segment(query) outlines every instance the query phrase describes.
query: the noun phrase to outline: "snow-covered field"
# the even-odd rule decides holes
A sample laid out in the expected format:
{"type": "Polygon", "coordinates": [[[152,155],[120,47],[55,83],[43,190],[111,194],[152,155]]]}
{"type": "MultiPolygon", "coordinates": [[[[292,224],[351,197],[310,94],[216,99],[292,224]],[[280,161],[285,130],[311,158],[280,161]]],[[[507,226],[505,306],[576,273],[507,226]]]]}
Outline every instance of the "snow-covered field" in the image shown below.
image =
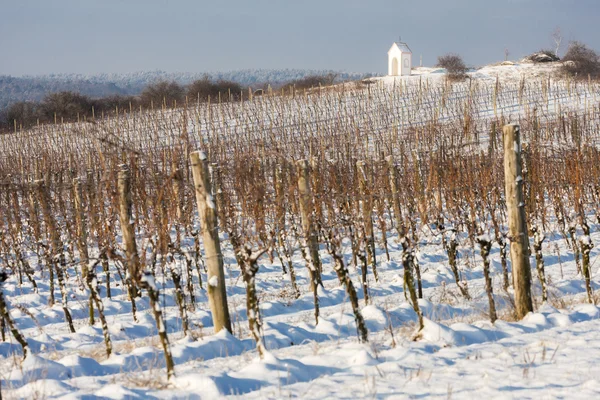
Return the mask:
{"type": "Polygon", "coordinates": [[[116,145],[139,151],[170,147],[189,139],[196,148],[217,138],[234,143],[238,137],[249,137],[256,141],[266,141],[271,145],[281,138],[294,144],[293,149],[301,149],[307,145],[296,132],[317,132],[323,135],[354,135],[358,129],[363,136],[376,137],[397,128],[402,134],[412,128],[425,126],[429,123],[454,124],[467,113],[479,135],[479,144],[485,144],[490,123],[502,118],[515,123],[535,112],[543,123],[561,114],[590,112],[600,97],[600,84],[569,82],[557,78],[558,65],[516,64],[484,67],[469,73],[471,80],[446,86],[444,69],[417,68],[411,77],[383,77],[371,78],[370,90],[353,82],[322,90],[313,90],[311,97],[300,91],[294,96],[255,96],[252,101],[240,103],[191,103],[188,109],[152,111],[121,110],[121,116],[80,123],[47,125],[14,134],[0,136],[0,167],[18,162],[18,156],[26,148],[30,154],[49,156],[67,161],[72,153],[96,152],[98,148],[109,151],[116,145]],[[494,90],[497,78],[499,83],[498,93],[494,90]]]}
{"type": "MultiPolygon", "coordinates": [[[[379,281],[369,272],[370,305],[359,294],[361,310],[369,332],[369,343],[359,343],[352,308],[333,268],[333,260],[323,245],[320,250],[324,287],[319,293],[321,315],[316,325],[305,260],[296,248],[293,259],[301,296],[295,299],[289,279],[277,258],[261,257],[256,278],[267,354],[261,360],[247,326],[245,286],[228,240],[223,240],[228,301],[233,323],[232,335],[224,330],[214,334],[206,292],[206,270],[192,270],[195,292],[195,308],[188,311],[192,334],[184,336],[172,280],[158,273],[156,278],[175,365],[175,376],[169,381],[155,323],[147,296],[136,299],[138,321],[134,323],[130,301],[116,270],[111,273],[112,296],[108,299],[104,282],[99,282],[114,353],[106,359],[101,324],[88,325],[88,292],[72,265],[67,271],[67,290],[76,333],[70,333],[60,302],[49,308],[50,289],[47,269],[42,269],[33,253],[28,255],[39,290],[13,276],[1,285],[12,316],[29,343],[30,354],[22,361],[21,348],[8,331],[0,346],[0,376],[3,398],[120,399],[173,398],[210,399],[231,396],[245,398],[479,398],[595,398],[600,396],[600,308],[587,303],[585,284],[576,266],[574,252],[550,223],[543,249],[550,300],[543,305],[537,274],[533,271],[535,311],[521,321],[513,320],[512,291],[504,292],[498,245],[492,247],[491,260],[494,295],[500,319],[493,324],[488,320],[488,303],[478,245],[473,248],[466,234],[459,236],[459,269],[472,299],[466,300],[457,288],[440,235],[425,225],[420,232],[417,255],[422,274],[423,298],[418,302],[426,318],[424,330],[415,338],[416,316],[404,290],[401,245],[388,231],[389,259],[379,244],[377,253],[379,281]]],[[[473,77],[493,86],[497,76],[508,88],[495,111],[492,98],[482,98],[474,113],[483,127],[496,113],[519,116],[528,110],[527,93],[523,104],[518,104],[517,86],[521,76],[546,78],[553,68],[515,65],[487,67],[472,73],[473,77]]],[[[337,114],[357,97],[368,98],[365,90],[343,96],[318,99],[301,110],[273,114],[271,122],[285,138],[299,126],[318,124],[323,129],[349,129],[335,125],[337,114]]],[[[382,94],[382,104],[357,103],[368,106],[355,127],[375,131],[408,121],[417,125],[420,120],[406,117],[436,113],[399,96],[388,104],[382,94]]],[[[571,110],[586,110],[596,104],[596,91],[579,92],[560,82],[546,98],[532,91],[531,105],[542,104],[549,115],[560,111],[563,106],[571,110]]],[[[272,100],[267,99],[240,106],[258,110],[255,122],[225,118],[232,104],[215,108],[223,114],[215,119],[226,134],[235,135],[238,129],[266,129],[261,107],[272,100]]],[[[199,139],[208,134],[212,119],[201,114],[188,124],[199,139]]],[[[597,260],[600,253],[598,246],[590,252],[593,290],[600,289],[597,260]]],[[[38,140],[26,133],[1,139],[18,146],[38,140]]],[[[596,215],[590,215],[591,239],[596,245],[600,240],[600,226],[596,215]]],[[[442,73],[433,69],[418,70],[434,84],[443,84],[442,73]]],[[[156,141],[170,143],[178,123],[164,128],[156,141]]],[[[360,289],[360,271],[349,267],[356,289],[360,289]]],[[[342,252],[348,266],[353,256],[347,242],[342,252]]],[[[376,78],[388,87],[396,84],[395,78],[376,78]]],[[[57,141],[51,151],[71,151],[57,141]]],[[[414,92],[420,78],[415,75],[408,86],[414,92]]],[[[94,147],[88,136],[79,135],[77,140],[94,147]]],[[[460,90],[452,94],[462,102],[460,90]]],[[[99,266],[98,278],[105,278],[99,266]]],[[[295,99],[282,104],[293,106],[295,99]]]]}
{"type": "MultiPolygon", "coordinates": [[[[87,325],[87,293],[78,287],[74,272],[70,271],[70,302],[77,333],[70,334],[59,305],[47,307],[48,289],[38,271],[39,293],[34,293],[28,282],[19,287],[13,277],[2,287],[13,308],[11,313],[28,340],[33,353],[20,365],[20,347],[11,341],[0,344],[3,398],[215,398],[232,395],[247,398],[331,398],[414,397],[469,398],[487,395],[496,398],[592,398],[600,394],[599,367],[596,361],[600,354],[600,308],[585,303],[585,287],[576,269],[572,253],[561,236],[553,236],[544,248],[550,291],[549,304],[539,304],[539,289],[535,280],[536,312],[519,322],[510,321],[510,305],[501,287],[501,273],[497,247],[491,252],[496,298],[501,318],[493,325],[486,320],[487,304],[480,259],[463,237],[459,264],[474,300],[465,301],[456,288],[439,237],[428,236],[420,243],[419,260],[423,273],[424,298],[419,302],[427,319],[421,340],[412,341],[416,317],[403,292],[401,249],[392,241],[389,261],[380,253],[380,282],[369,276],[372,304],[361,308],[369,330],[369,344],[359,344],[350,305],[332,269],[330,257],[323,251],[325,289],[321,293],[321,318],[316,326],[312,312],[312,295],[308,292],[302,258],[296,257],[299,284],[305,291],[297,301],[289,298],[289,284],[278,263],[262,259],[257,279],[264,322],[264,337],[269,353],[261,361],[246,328],[244,288],[230,249],[225,249],[228,291],[235,337],[224,331],[214,335],[205,290],[197,291],[197,311],[189,313],[194,334],[183,338],[171,286],[164,290],[165,311],[177,376],[168,383],[155,326],[145,299],[138,300],[138,324],[132,321],[130,302],[113,281],[113,299],[103,299],[115,350],[111,357],[105,360],[100,327],[87,325]]],[[[596,224],[591,239],[597,243],[600,237],[596,224]]],[[[594,248],[590,257],[594,263],[600,252],[594,248]]],[[[358,272],[351,271],[358,288],[358,272]]],[[[594,288],[600,287],[595,273],[594,288]]]]}

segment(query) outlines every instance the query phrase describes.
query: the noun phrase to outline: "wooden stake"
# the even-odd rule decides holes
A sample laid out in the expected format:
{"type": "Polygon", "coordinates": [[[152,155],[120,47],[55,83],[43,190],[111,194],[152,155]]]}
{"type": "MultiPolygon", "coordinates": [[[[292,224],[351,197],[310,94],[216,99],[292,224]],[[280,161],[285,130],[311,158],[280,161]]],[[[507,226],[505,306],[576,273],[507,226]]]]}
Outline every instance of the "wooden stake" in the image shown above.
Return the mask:
{"type": "Polygon", "coordinates": [[[366,164],[363,160],[356,162],[359,180],[359,186],[361,193],[362,199],[359,203],[360,212],[362,217],[365,231],[366,247],[367,248],[368,262],[371,266],[375,280],[378,281],[377,267],[375,249],[375,241],[372,216],[373,204],[369,186],[367,182],[366,169],[366,164]]]}
{"type": "MultiPolygon", "coordinates": [[[[88,282],[89,268],[89,256],[87,246],[87,230],[86,217],[82,202],[82,190],[79,178],[73,178],[73,196],[75,211],[76,233],[75,243],[78,249],[82,279],[86,282],[88,282]]],[[[90,289],[89,308],[89,322],[92,327],[94,324],[94,318],[93,297],[92,292],[90,289]]]]}
{"type": "Polygon", "coordinates": [[[529,243],[522,184],[523,186],[520,134],[520,126],[515,124],[510,124],[503,127],[505,184],[505,194],[508,211],[510,246],[510,252],[513,275],[516,315],[518,319],[524,318],[533,308],[531,294],[531,270],[529,258],[529,243]]]}
{"type": "Polygon", "coordinates": [[[321,265],[318,249],[318,234],[315,229],[312,214],[313,209],[311,195],[311,190],[308,172],[308,164],[307,160],[301,160],[297,162],[298,168],[298,186],[300,195],[299,199],[302,221],[302,225],[307,243],[308,250],[308,254],[311,264],[309,268],[315,275],[310,284],[312,290],[317,285],[321,283],[320,275],[321,265]]]}
{"type": "Polygon", "coordinates": [[[302,248],[303,254],[306,260],[309,271],[310,287],[313,292],[315,311],[315,320],[318,325],[319,310],[318,285],[322,285],[321,278],[321,264],[318,249],[318,234],[315,229],[312,214],[312,200],[309,176],[308,171],[308,161],[304,159],[297,162],[299,201],[304,239],[306,243],[302,248]]]}
{"type": "Polygon", "coordinates": [[[40,204],[51,242],[51,252],[48,261],[50,271],[54,267],[59,284],[61,295],[62,308],[71,333],[75,333],[75,329],[73,324],[72,317],[68,308],[68,297],[64,277],[64,273],[66,269],[66,261],[64,253],[63,244],[60,237],[60,233],[57,222],[51,208],[50,201],[50,194],[44,180],[39,180],[36,182],[40,204]]]}
{"type": "Polygon", "coordinates": [[[135,281],[139,281],[142,272],[135,238],[134,222],[132,214],[132,201],[130,188],[131,184],[130,172],[127,164],[121,164],[118,176],[119,208],[119,216],[126,256],[126,266],[128,275],[135,281]]]}
{"type": "Polygon", "coordinates": [[[218,233],[218,225],[216,204],[212,194],[208,160],[204,152],[198,151],[190,153],[191,164],[196,197],[198,212],[201,224],[208,274],[208,296],[211,309],[215,334],[224,328],[232,333],[230,317],[228,307],[224,273],[223,260],[218,233]]]}

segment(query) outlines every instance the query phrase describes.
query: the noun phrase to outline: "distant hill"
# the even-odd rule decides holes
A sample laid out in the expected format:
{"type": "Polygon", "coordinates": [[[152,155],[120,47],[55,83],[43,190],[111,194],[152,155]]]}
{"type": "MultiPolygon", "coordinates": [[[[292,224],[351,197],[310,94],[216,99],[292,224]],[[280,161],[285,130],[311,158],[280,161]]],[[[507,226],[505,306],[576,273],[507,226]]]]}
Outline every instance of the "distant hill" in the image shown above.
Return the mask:
{"type": "Polygon", "coordinates": [[[74,91],[92,97],[100,97],[117,94],[126,95],[137,95],[150,83],[160,80],[173,80],[181,84],[187,84],[206,75],[215,80],[221,79],[234,81],[246,86],[256,85],[267,83],[276,86],[292,80],[303,78],[310,75],[318,75],[332,73],[337,74],[339,80],[359,79],[374,74],[340,72],[328,70],[283,69],[279,70],[256,69],[248,69],[226,72],[198,73],[172,73],[161,71],[151,71],[120,74],[103,74],[93,75],[71,74],[57,74],[38,76],[30,76],[16,77],[0,75],[0,110],[17,101],[39,101],[49,93],[64,91],[74,91]]]}

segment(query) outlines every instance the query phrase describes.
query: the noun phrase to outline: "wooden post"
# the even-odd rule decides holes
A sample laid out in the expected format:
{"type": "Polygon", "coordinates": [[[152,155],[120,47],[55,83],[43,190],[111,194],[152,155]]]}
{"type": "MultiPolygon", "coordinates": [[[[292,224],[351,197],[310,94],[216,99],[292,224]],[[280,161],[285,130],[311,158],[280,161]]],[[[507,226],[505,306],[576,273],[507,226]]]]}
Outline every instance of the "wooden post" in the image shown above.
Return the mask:
{"type": "Polygon", "coordinates": [[[393,212],[397,230],[399,237],[405,236],[406,232],[402,218],[402,213],[399,196],[399,190],[397,180],[397,173],[395,164],[392,156],[387,156],[386,160],[388,164],[390,185],[392,198],[393,212]]]}
{"type": "Polygon", "coordinates": [[[131,195],[131,176],[129,168],[126,164],[121,164],[118,176],[119,208],[119,215],[124,245],[125,245],[128,279],[126,279],[133,310],[134,319],[135,321],[135,304],[134,300],[136,292],[135,286],[145,288],[148,292],[150,303],[150,308],[154,316],[158,332],[163,348],[167,371],[167,375],[170,380],[174,373],[174,364],[169,347],[169,343],[166,326],[160,305],[159,290],[155,283],[154,276],[149,272],[144,273],[142,270],[136,245],[134,223],[132,212],[133,205],[131,195]]]}
{"type": "MultiPolygon", "coordinates": [[[[398,179],[397,172],[393,157],[391,155],[385,158],[388,164],[390,185],[392,194],[393,211],[399,238],[403,248],[402,260],[404,271],[404,288],[408,290],[413,308],[418,317],[419,327],[419,331],[423,329],[424,325],[423,320],[423,315],[418,303],[418,297],[416,292],[414,283],[413,270],[415,266],[414,259],[414,251],[410,245],[410,240],[408,237],[408,232],[402,219],[399,195],[398,179]]],[[[408,297],[405,292],[405,296],[408,300],[408,297]]]]}
{"type": "Polygon", "coordinates": [[[321,283],[320,270],[321,272],[321,264],[318,249],[318,235],[315,229],[312,217],[312,206],[311,191],[308,173],[308,164],[307,160],[300,160],[297,162],[298,168],[298,176],[299,200],[303,230],[307,242],[308,252],[308,257],[310,261],[309,269],[312,275],[310,284],[311,290],[316,290],[315,286],[321,283]]]}
{"type": "Polygon", "coordinates": [[[421,160],[417,150],[412,153],[415,172],[415,194],[419,196],[418,203],[418,210],[421,217],[421,222],[425,225],[429,223],[428,218],[428,209],[427,200],[425,194],[425,185],[421,171],[421,160]]]}
{"type": "Polygon", "coordinates": [[[372,217],[373,203],[371,191],[367,182],[366,170],[365,167],[366,163],[361,160],[356,163],[359,181],[359,186],[362,199],[359,202],[359,208],[362,218],[365,231],[366,247],[367,248],[368,262],[371,266],[375,280],[378,281],[379,277],[377,271],[375,241],[372,217]]]}
{"type": "Polygon", "coordinates": [[[135,233],[132,212],[132,201],[130,188],[131,184],[130,171],[126,164],[121,164],[118,176],[119,208],[119,216],[126,256],[126,266],[128,275],[134,282],[138,282],[141,277],[141,267],[135,239],[135,233]]]}
{"type": "MultiPolygon", "coordinates": [[[[133,206],[131,195],[131,174],[129,168],[126,164],[121,164],[118,176],[119,210],[119,216],[123,240],[126,256],[126,277],[125,282],[127,287],[129,299],[131,300],[133,320],[137,322],[137,309],[135,299],[142,274],[141,265],[136,245],[134,223],[132,212],[133,206]]],[[[108,263],[106,260],[105,270],[108,271],[108,263]]]]}
{"type": "Polygon", "coordinates": [[[284,177],[283,169],[281,165],[277,165],[275,169],[275,198],[277,206],[276,217],[276,232],[278,249],[277,254],[280,259],[285,273],[285,267],[289,271],[291,284],[296,299],[300,297],[300,291],[297,285],[295,269],[293,265],[291,254],[287,242],[288,233],[286,233],[286,211],[285,207],[286,201],[285,195],[284,182],[287,182],[287,177],[284,177]]]}
{"type": "Polygon", "coordinates": [[[212,194],[208,160],[205,153],[200,151],[190,153],[191,164],[196,197],[198,212],[201,224],[208,274],[208,296],[211,309],[215,333],[224,328],[232,332],[230,317],[228,308],[222,255],[218,233],[217,211],[215,201],[212,194]]]}
{"type": "Polygon", "coordinates": [[[79,178],[73,178],[73,194],[75,210],[75,216],[77,233],[76,242],[80,255],[81,271],[84,280],[87,278],[89,258],[87,246],[87,230],[85,213],[82,202],[82,190],[80,180],[79,178]]]}
{"type": "Polygon", "coordinates": [[[173,188],[174,196],[176,203],[176,212],[177,220],[181,220],[183,213],[184,195],[183,184],[184,178],[183,171],[179,167],[176,161],[172,161],[173,179],[173,188]]]}
{"type": "Polygon", "coordinates": [[[304,256],[307,261],[310,283],[310,288],[313,293],[313,297],[315,310],[315,321],[318,325],[320,312],[318,293],[318,285],[322,285],[321,276],[321,264],[318,249],[318,234],[315,230],[312,215],[312,206],[311,191],[308,170],[308,161],[304,159],[297,161],[299,200],[303,233],[306,243],[302,247],[302,251],[304,256]]]}
{"type": "MultiPolygon", "coordinates": [[[[73,178],[73,197],[75,209],[76,235],[75,241],[79,252],[80,265],[83,282],[88,282],[89,268],[89,256],[87,246],[87,226],[85,217],[85,213],[82,202],[82,190],[79,178],[73,178]]],[[[89,322],[91,326],[94,325],[94,316],[92,292],[90,290],[89,305],[89,322]]]]}
{"type": "Polygon", "coordinates": [[[90,325],[94,325],[94,304],[95,304],[101,321],[107,356],[110,357],[112,350],[112,344],[107,322],[104,313],[103,305],[98,288],[98,283],[96,277],[96,269],[97,261],[93,266],[89,267],[89,256],[87,246],[87,221],[85,211],[83,206],[81,182],[79,178],[74,178],[73,182],[75,213],[77,228],[77,243],[80,255],[80,260],[82,271],[82,276],[90,291],[89,304],[89,321],[90,325]]]}
{"type": "Polygon", "coordinates": [[[503,127],[505,186],[505,194],[508,211],[510,246],[510,253],[512,266],[516,314],[518,319],[524,318],[528,312],[533,311],[531,292],[531,270],[529,258],[529,243],[522,184],[523,184],[521,154],[520,131],[519,125],[510,124],[503,127]]]}
{"type": "MultiPolygon", "coordinates": [[[[44,180],[39,180],[36,182],[40,204],[51,242],[51,252],[48,261],[48,266],[50,270],[54,267],[60,288],[62,305],[66,320],[70,329],[71,333],[75,333],[75,329],[73,324],[72,317],[68,308],[68,298],[64,275],[66,268],[66,262],[64,254],[63,244],[60,237],[60,233],[58,225],[50,204],[51,201],[50,194],[44,180]]],[[[52,284],[51,289],[53,290],[52,284]]]]}

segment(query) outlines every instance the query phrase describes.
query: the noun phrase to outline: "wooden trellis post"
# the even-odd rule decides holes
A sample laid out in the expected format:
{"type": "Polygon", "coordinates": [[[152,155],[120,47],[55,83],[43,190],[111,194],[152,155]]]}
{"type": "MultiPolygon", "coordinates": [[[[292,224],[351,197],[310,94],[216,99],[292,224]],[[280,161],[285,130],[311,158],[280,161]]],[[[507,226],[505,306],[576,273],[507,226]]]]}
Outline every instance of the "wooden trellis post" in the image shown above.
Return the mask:
{"type": "Polygon", "coordinates": [[[213,197],[211,185],[208,160],[205,153],[200,151],[190,153],[192,171],[199,217],[201,224],[208,274],[208,296],[211,309],[215,333],[224,328],[232,332],[229,310],[228,309],[223,260],[218,233],[218,227],[216,201],[213,197]]]}
{"type": "Polygon", "coordinates": [[[308,160],[301,160],[297,162],[298,170],[298,176],[299,200],[302,224],[303,230],[307,243],[308,256],[310,260],[311,264],[309,268],[311,275],[311,283],[310,281],[311,290],[315,290],[316,285],[321,284],[321,264],[319,255],[318,234],[315,229],[312,214],[313,210],[312,205],[312,197],[310,183],[308,175],[308,160]]]}
{"type": "MultiPolygon", "coordinates": [[[[121,164],[118,176],[119,215],[126,255],[127,267],[128,273],[132,281],[129,285],[130,294],[132,301],[132,307],[134,307],[134,301],[135,291],[133,288],[134,283],[147,290],[150,301],[150,308],[154,316],[160,340],[163,347],[168,378],[172,377],[174,373],[174,363],[170,350],[166,326],[160,304],[159,294],[159,290],[155,283],[154,276],[149,272],[143,273],[136,245],[134,223],[132,212],[133,206],[131,194],[131,176],[129,168],[126,164],[121,164]]],[[[135,318],[135,308],[134,311],[134,320],[135,318]]]]}
{"type": "Polygon", "coordinates": [[[531,270],[529,258],[530,253],[523,189],[520,132],[520,125],[510,124],[503,127],[505,187],[506,202],[508,210],[510,245],[510,254],[512,266],[516,314],[518,319],[524,318],[533,308],[531,294],[531,270]]]}
{"type": "Polygon", "coordinates": [[[135,238],[135,234],[132,211],[133,206],[130,187],[131,185],[130,171],[127,165],[122,164],[118,176],[119,210],[119,217],[120,221],[124,247],[126,255],[126,266],[128,275],[134,282],[138,282],[142,272],[135,238]]]}
{"type": "MultiPolygon", "coordinates": [[[[43,215],[51,241],[51,252],[48,259],[49,269],[54,268],[58,280],[61,293],[61,300],[65,318],[72,333],[75,333],[72,317],[68,307],[68,296],[64,276],[64,272],[66,268],[66,262],[58,224],[54,213],[51,208],[51,200],[48,188],[43,180],[36,181],[39,200],[43,215]]],[[[53,289],[51,284],[51,291],[53,289]]]]}
{"type": "Polygon", "coordinates": [[[321,276],[321,263],[319,255],[318,234],[315,228],[312,216],[312,197],[309,177],[308,172],[308,161],[304,159],[297,161],[299,201],[304,239],[303,252],[304,256],[307,261],[307,266],[309,271],[310,287],[313,292],[313,296],[315,311],[315,320],[318,325],[319,318],[319,309],[318,286],[322,285],[321,276]]]}
{"type": "Polygon", "coordinates": [[[359,204],[361,214],[365,230],[368,261],[372,268],[373,274],[376,281],[379,280],[377,269],[375,241],[372,217],[373,203],[372,197],[366,175],[366,163],[362,160],[357,162],[357,167],[359,182],[359,186],[362,198],[359,204]]]}

